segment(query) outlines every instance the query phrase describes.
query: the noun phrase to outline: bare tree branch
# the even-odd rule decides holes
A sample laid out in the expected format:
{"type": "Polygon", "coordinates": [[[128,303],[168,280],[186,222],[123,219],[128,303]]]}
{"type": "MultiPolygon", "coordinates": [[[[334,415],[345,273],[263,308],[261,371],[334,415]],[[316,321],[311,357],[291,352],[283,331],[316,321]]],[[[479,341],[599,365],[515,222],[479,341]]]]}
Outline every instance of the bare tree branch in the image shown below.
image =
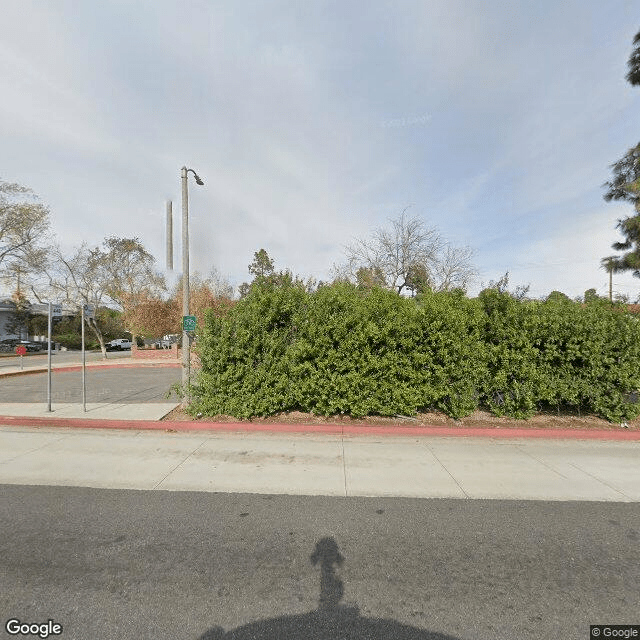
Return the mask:
{"type": "Polygon", "coordinates": [[[471,263],[473,252],[469,247],[454,247],[446,243],[435,227],[426,227],[419,217],[406,218],[406,207],[397,220],[391,220],[391,229],[377,229],[370,239],[355,239],[353,243],[345,247],[346,263],[332,268],[335,279],[345,279],[355,282],[359,281],[378,284],[401,294],[404,289],[415,292],[429,288],[448,290],[456,287],[466,289],[478,273],[471,263]]]}

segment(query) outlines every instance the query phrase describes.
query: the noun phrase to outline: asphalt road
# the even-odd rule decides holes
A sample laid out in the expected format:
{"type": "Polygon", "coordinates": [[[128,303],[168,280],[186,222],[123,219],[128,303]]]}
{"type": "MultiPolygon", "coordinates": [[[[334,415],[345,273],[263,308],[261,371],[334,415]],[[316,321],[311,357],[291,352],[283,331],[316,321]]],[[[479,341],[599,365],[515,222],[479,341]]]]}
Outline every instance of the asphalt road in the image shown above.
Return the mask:
{"type": "Polygon", "coordinates": [[[398,498],[343,498],[141,491],[4,485],[0,487],[0,613],[3,625],[10,617],[26,622],[55,621],[63,626],[62,639],[255,640],[264,638],[382,640],[504,640],[588,639],[590,624],[640,624],[639,503],[605,503],[433,500],[398,498]]]}
{"type": "MultiPolygon", "coordinates": [[[[176,394],[172,393],[169,398],[165,397],[167,392],[174,383],[180,383],[182,371],[178,368],[156,367],[108,369],[86,368],[86,383],[87,403],[104,402],[133,403],[180,401],[176,394]]],[[[4,378],[0,382],[0,402],[23,403],[47,403],[47,373],[35,373],[26,375],[4,378]]],[[[65,403],[82,402],[82,370],[57,372],[54,368],[52,372],[52,403],[65,403]]]]}

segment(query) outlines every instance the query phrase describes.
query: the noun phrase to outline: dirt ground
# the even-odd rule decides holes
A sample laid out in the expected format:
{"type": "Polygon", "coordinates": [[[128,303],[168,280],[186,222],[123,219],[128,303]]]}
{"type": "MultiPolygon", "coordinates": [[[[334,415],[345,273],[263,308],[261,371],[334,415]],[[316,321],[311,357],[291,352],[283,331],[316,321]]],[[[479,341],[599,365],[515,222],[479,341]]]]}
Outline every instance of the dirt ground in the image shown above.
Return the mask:
{"type": "Polygon", "coordinates": [[[540,413],[527,420],[519,420],[503,417],[496,417],[488,412],[478,411],[460,420],[455,420],[439,412],[418,414],[415,418],[403,416],[392,417],[370,416],[363,418],[354,418],[344,415],[338,415],[326,417],[296,411],[278,414],[265,418],[255,418],[251,420],[241,420],[227,415],[207,416],[193,418],[178,407],[163,418],[168,421],[187,421],[233,423],[325,425],[329,424],[387,426],[397,425],[410,426],[430,426],[498,428],[502,429],[517,428],[545,429],[640,430],[640,418],[629,422],[626,427],[618,423],[612,423],[598,417],[559,412],[540,413]]]}

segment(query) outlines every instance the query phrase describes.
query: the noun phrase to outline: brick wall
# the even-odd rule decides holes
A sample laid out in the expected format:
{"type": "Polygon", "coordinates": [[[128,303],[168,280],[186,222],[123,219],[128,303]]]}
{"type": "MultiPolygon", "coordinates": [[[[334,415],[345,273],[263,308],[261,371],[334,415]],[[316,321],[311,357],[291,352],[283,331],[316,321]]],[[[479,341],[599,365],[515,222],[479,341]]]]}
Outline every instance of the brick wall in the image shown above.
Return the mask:
{"type": "Polygon", "coordinates": [[[169,349],[157,349],[153,348],[143,349],[139,349],[136,345],[132,345],[131,353],[131,357],[137,359],[156,359],[179,360],[181,356],[181,353],[178,349],[177,344],[173,344],[169,349]]]}
{"type": "MultiPolygon", "coordinates": [[[[136,345],[132,345],[131,357],[135,359],[163,359],[181,362],[182,360],[182,350],[178,348],[177,344],[173,344],[169,349],[154,349],[156,348],[139,349],[136,345]]],[[[191,366],[194,367],[199,368],[201,364],[198,356],[192,351],[191,354],[191,366]]]]}

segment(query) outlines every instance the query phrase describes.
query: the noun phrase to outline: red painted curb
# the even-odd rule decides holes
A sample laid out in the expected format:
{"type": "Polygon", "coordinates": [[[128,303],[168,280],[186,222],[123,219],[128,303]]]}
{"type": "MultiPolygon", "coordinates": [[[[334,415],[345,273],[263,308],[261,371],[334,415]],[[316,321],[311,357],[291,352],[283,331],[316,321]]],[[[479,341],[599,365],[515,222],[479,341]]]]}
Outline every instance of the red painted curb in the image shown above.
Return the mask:
{"type": "Polygon", "coordinates": [[[529,438],[628,441],[640,441],[640,431],[568,430],[555,429],[467,428],[393,426],[353,425],[310,425],[286,424],[191,422],[187,421],[157,421],[141,420],[131,421],[100,419],[0,416],[0,426],[67,427],[76,428],[117,429],[169,431],[209,431],[295,433],[366,436],[440,437],[481,437],[511,439],[529,438]]]}

